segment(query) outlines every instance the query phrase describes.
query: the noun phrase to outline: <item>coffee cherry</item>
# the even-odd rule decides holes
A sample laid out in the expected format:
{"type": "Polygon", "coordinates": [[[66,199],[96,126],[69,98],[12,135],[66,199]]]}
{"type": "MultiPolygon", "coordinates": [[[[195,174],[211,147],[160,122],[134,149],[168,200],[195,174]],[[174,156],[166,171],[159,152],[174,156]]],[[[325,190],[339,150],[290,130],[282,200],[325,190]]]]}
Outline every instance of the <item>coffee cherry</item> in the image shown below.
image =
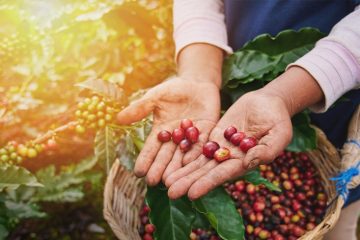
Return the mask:
{"type": "Polygon", "coordinates": [[[293,187],[293,185],[291,181],[285,180],[282,185],[283,185],[284,189],[287,190],[291,190],[293,187]]]}
{"type": "Polygon", "coordinates": [[[250,183],[250,185],[249,183],[246,187],[246,192],[251,195],[253,195],[255,192],[255,186],[254,185],[250,183]]]}
{"type": "Polygon", "coordinates": [[[50,140],[49,138],[46,144],[46,148],[49,150],[56,150],[58,148],[58,144],[57,144],[56,140],[51,138],[50,140]]]}
{"type": "Polygon", "coordinates": [[[143,240],[153,240],[152,234],[151,236],[149,233],[147,233],[143,236],[143,240]]]}
{"type": "Polygon", "coordinates": [[[28,156],[27,155],[28,149],[27,147],[23,145],[19,145],[17,150],[18,154],[24,157],[28,156]]]}
{"type": "Polygon", "coordinates": [[[190,150],[192,145],[190,141],[187,139],[183,139],[179,144],[179,146],[180,150],[184,153],[189,151],[190,150]]]}
{"type": "Polygon", "coordinates": [[[81,134],[85,133],[86,130],[84,126],[80,125],[76,125],[75,130],[77,133],[81,134]]]}
{"type": "Polygon", "coordinates": [[[185,135],[188,140],[192,143],[196,143],[198,141],[199,135],[199,130],[195,127],[190,127],[185,130],[185,135]]]}
{"type": "Polygon", "coordinates": [[[38,153],[35,148],[29,148],[27,152],[27,157],[30,158],[35,158],[38,154],[38,153]]]}
{"type": "Polygon", "coordinates": [[[226,138],[229,142],[231,138],[233,134],[234,134],[238,131],[237,130],[235,127],[231,126],[229,127],[226,129],[225,129],[224,134],[225,140],[226,138]]]}
{"type": "Polygon", "coordinates": [[[220,162],[230,159],[231,155],[230,154],[230,150],[224,147],[222,147],[218,149],[214,154],[214,159],[219,162],[220,162]]]}
{"type": "Polygon", "coordinates": [[[254,211],[258,212],[262,212],[265,208],[265,203],[263,202],[258,201],[254,203],[253,206],[254,211]]]}
{"type": "Polygon", "coordinates": [[[203,147],[203,153],[207,158],[212,159],[214,157],[214,153],[220,148],[219,144],[213,141],[208,141],[210,142],[205,143],[203,147]]]}
{"type": "Polygon", "coordinates": [[[172,135],[172,139],[175,144],[179,144],[184,138],[185,140],[185,133],[183,129],[179,128],[175,129],[174,128],[172,135]]]}
{"type": "Polygon", "coordinates": [[[269,239],[267,238],[271,235],[270,234],[267,230],[261,230],[258,235],[260,239],[269,239]]]}
{"type": "Polygon", "coordinates": [[[171,139],[171,133],[169,131],[163,130],[159,132],[157,137],[159,141],[164,143],[170,141],[171,139]]]}
{"type": "Polygon", "coordinates": [[[247,137],[243,139],[240,143],[240,145],[239,145],[241,150],[245,153],[250,149],[254,147],[255,145],[256,147],[257,142],[255,138],[251,137],[247,137]]]}
{"type": "Polygon", "coordinates": [[[241,132],[236,132],[238,133],[235,133],[231,136],[230,141],[233,145],[238,146],[242,140],[246,137],[245,133],[241,132]]]}
{"type": "Polygon", "coordinates": [[[241,180],[235,182],[235,188],[238,190],[236,191],[243,192],[245,189],[245,182],[241,180]]]}
{"type": "Polygon", "coordinates": [[[182,121],[181,119],[180,127],[185,130],[193,126],[193,122],[189,119],[183,119],[182,121]]]}
{"type": "Polygon", "coordinates": [[[146,224],[145,227],[145,232],[151,234],[155,231],[155,226],[152,224],[146,224]]]}

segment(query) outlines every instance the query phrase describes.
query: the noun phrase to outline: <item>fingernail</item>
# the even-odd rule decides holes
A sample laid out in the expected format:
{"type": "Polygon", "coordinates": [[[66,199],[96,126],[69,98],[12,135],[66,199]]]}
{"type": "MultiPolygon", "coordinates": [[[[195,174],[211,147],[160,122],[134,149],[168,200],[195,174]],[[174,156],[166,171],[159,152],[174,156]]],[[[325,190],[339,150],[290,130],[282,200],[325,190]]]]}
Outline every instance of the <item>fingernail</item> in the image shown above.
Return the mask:
{"type": "Polygon", "coordinates": [[[248,169],[252,169],[258,166],[260,161],[259,159],[255,158],[256,159],[251,160],[248,165],[248,169]]]}

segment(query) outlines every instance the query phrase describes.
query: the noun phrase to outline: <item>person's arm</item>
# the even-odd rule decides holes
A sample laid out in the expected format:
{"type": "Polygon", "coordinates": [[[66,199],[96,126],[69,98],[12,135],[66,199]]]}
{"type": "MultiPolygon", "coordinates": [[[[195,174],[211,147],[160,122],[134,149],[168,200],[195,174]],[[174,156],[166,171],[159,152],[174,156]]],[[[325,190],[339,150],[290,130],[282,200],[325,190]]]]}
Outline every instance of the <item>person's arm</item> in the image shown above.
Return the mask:
{"type": "Polygon", "coordinates": [[[178,60],[179,53],[187,46],[196,43],[206,43],[217,47],[224,50],[227,53],[232,53],[232,49],[228,45],[226,28],[224,20],[223,4],[223,0],[204,0],[200,1],[194,0],[173,0],[173,23],[174,31],[173,36],[176,48],[175,59],[178,60]]]}
{"type": "MultiPolygon", "coordinates": [[[[347,16],[334,26],[332,30],[328,36],[318,41],[314,49],[298,60],[294,63],[288,66],[288,70],[295,66],[305,69],[316,81],[325,95],[323,99],[311,105],[306,104],[301,101],[297,102],[296,99],[291,100],[298,106],[300,110],[309,106],[312,111],[319,112],[324,112],[341,96],[348,91],[360,86],[360,10],[359,8],[347,16]]],[[[273,83],[280,89],[285,87],[280,84],[273,83]]],[[[288,85],[286,92],[290,92],[294,90],[288,85]]],[[[298,79],[298,83],[302,84],[301,79],[298,79]]],[[[295,96],[303,95],[300,93],[295,96]]],[[[309,94],[311,99],[313,95],[309,94]]]]}

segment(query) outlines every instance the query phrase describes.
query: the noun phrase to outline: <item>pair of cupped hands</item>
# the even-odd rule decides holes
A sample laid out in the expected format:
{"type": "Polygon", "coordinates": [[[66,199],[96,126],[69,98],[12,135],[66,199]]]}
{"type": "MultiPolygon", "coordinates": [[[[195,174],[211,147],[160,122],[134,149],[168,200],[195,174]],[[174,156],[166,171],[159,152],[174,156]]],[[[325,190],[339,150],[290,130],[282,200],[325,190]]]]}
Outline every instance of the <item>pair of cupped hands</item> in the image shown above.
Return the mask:
{"type": "Polygon", "coordinates": [[[153,112],[153,125],[152,130],[146,140],[145,144],[136,161],[134,169],[135,175],[139,177],[145,177],[146,183],[151,186],[155,186],[162,181],[168,189],[168,194],[171,199],[175,199],[187,194],[190,200],[194,200],[204,195],[216,187],[231,179],[241,176],[247,171],[254,168],[260,164],[265,164],[272,161],[290,142],[292,135],[291,117],[287,105],[280,96],[264,89],[247,93],[238,99],[220,119],[220,89],[216,84],[178,76],[162,83],[151,89],[141,98],[121,111],[117,116],[118,124],[129,124],[141,120],[153,112]],[[180,121],[185,118],[191,119],[200,132],[199,141],[192,146],[191,150],[185,153],[181,152],[178,146],[171,141],[162,144],[156,137],[161,130],[166,130],[170,132],[174,129],[179,127],[180,121]],[[234,126],[248,136],[255,137],[259,143],[245,154],[237,147],[233,146],[224,137],[224,130],[230,126],[234,126]],[[229,148],[231,152],[231,159],[220,163],[205,157],[202,153],[202,146],[209,141],[216,141],[220,146],[229,148]]]}

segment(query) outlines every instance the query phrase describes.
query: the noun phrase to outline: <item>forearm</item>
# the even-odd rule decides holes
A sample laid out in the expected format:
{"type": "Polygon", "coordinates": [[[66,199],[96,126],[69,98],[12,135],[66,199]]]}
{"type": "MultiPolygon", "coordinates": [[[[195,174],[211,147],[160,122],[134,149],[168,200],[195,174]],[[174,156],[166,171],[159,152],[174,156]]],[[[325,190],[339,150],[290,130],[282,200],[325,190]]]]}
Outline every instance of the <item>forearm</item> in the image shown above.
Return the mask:
{"type": "Polygon", "coordinates": [[[207,81],[211,82],[215,84],[220,88],[221,84],[221,71],[223,59],[223,50],[215,46],[209,44],[201,43],[195,43],[187,46],[179,53],[178,60],[178,74],[183,77],[187,79],[193,79],[197,81],[207,81]]]}
{"type": "Polygon", "coordinates": [[[294,66],[290,68],[284,73],[265,86],[261,91],[279,97],[283,100],[287,107],[290,117],[308,107],[321,102],[324,101],[324,94],[316,80],[305,70],[303,68],[294,66]]]}

